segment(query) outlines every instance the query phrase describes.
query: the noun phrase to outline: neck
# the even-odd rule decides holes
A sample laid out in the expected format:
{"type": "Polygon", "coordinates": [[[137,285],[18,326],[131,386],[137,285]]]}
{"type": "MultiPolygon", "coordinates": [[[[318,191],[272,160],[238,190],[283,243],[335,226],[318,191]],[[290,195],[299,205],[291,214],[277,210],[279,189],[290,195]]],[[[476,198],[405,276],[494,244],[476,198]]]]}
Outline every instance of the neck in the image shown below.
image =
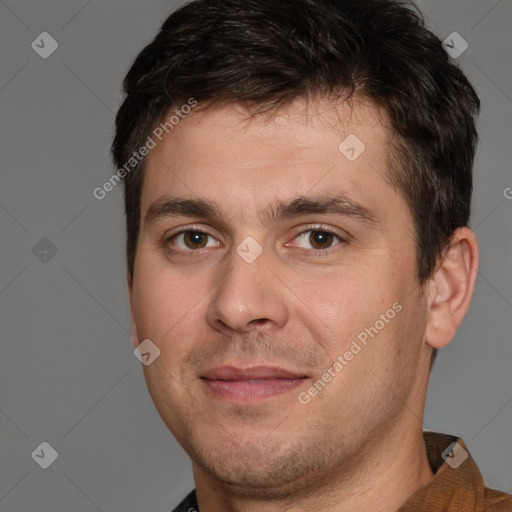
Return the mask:
{"type": "Polygon", "coordinates": [[[270,500],[240,494],[206,474],[194,463],[193,467],[198,503],[200,512],[280,512],[284,510],[291,512],[317,511],[328,512],[346,512],[356,510],[371,510],[375,512],[394,512],[417,490],[427,484],[433,475],[427,456],[421,425],[413,430],[403,425],[384,437],[377,436],[362,449],[352,461],[325,477],[322,482],[317,481],[309,486],[303,486],[282,499],[270,500]]]}

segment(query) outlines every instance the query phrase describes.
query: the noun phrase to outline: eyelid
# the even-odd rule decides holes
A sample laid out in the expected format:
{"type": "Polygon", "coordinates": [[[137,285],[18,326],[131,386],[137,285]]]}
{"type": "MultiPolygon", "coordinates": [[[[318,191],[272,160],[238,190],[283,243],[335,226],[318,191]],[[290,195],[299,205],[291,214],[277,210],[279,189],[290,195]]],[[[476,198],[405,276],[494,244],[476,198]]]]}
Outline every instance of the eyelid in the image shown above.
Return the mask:
{"type": "MultiPolygon", "coordinates": [[[[313,231],[317,231],[326,232],[331,234],[339,238],[341,242],[346,242],[351,237],[345,232],[340,232],[334,228],[330,226],[323,224],[313,224],[305,227],[301,226],[300,230],[293,235],[292,240],[294,240],[300,236],[308,232],[313,231]]],[[[291,244],[287,242],[285,245],[288,246],[291,244]]],[[[322,251],[328,250],[327,248],[322,251]]]]}
{"type": "Polygon", "coordinates": [[[199,232],[207,234],[217,239],[217,236],[210,231],[206,226],[193,224],[189,225],[180,226],[169,231],[164,234],[163,238],[166,242],[175,236],[188,232],[199,232]]]}
{"type": "MultiPolygon", "coordinates": [[[[214,239],[218,243],[217,247],[222,244],[218,237],[209,231],[205,226],[197,225],[184,225],[186,226],[181,226],[170,232],[171,233],[167,232],[163,237],[162,242],[164,246],[168,246],[172,240],[174,238],[189,232],[198,232],[206,235],[214,239]]],[[[198,249],[185,249],[173,246],[173,251],[180,252],[193,252],[197,253],[211,248],[213,247],[206,247],[198,249]]]]}

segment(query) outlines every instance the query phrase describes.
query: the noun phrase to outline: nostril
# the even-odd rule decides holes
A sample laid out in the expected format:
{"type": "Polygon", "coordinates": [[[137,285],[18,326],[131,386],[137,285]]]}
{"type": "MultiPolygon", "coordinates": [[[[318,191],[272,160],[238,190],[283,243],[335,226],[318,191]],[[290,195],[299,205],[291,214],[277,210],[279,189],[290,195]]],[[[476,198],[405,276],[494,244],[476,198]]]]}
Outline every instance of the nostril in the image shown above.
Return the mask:
{"type": "Polygon", "coordinates": [[[258,324],[263,324],[267,322],[269,320],[266,318],[259,318],[261,319],[256,319],[250,322],[251,323],[258,324]]]}

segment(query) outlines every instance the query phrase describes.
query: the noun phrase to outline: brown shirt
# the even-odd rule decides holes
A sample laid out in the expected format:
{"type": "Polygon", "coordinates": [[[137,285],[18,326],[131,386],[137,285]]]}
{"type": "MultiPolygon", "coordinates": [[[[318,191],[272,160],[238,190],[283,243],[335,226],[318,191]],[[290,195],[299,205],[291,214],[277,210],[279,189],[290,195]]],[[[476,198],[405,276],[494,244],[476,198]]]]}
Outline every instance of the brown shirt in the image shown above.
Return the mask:
{"type": "Polygon", "coordinates": [[[486,488],[481,475],[463,441],[452,436],[430,432],[423,432],[430,464],[435,476],[423,487],[417,491],[399,508],[397,512],[512,512],[512,496],[504,493],[486,488]]]}
{"type": "MultiPolygon", "coordinates": [[[[486,488],[481,475],[462,440],[455,437],[433,432],[423,432],[430,464],[435,476],[423,487],[416,491],[396,512],[512,512],[512,496],[504,493],[486,488]]],[[[194,490],[172,512],[199,512],[194,490]]]]}

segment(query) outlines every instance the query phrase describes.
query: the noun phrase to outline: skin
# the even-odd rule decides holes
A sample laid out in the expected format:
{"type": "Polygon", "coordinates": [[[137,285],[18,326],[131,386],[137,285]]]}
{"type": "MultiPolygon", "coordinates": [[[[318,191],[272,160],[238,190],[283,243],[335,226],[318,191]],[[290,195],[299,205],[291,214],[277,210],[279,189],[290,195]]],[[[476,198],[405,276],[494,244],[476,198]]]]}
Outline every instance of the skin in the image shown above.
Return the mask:
{"type": "Polygon", "coordinates": [[[144,371],[148,389],[165,424],[191,457],[200,512],[243,511],[394,511],[432,477],[421,432],[432,348],[441,348],[452,339],[469,305],[478,266],[478,247],[473,233],[467,228],[457,229],[431,280],[423,287],[418,286],[412,215],[406,203],[386,178],[391,131],[384,126],[385,114],[368,102],[354,101],[352,105],[321,99],[313,101],[298,100],[271,116],[249,118],[242,106],[234,105],[191,112],[148,156],[141,201],[142,218],[133,277],[128,275],[134,346],[148,337],[162,352],[144,371]],[[238,366],[275,365],[308,376],[298,389],[255,403],[235,404],[211,394],[200,377],[205,370],[225,364],[238,366]],[[372,212],[376,222],[370,224],[352,216],[329,213],[305,213],[272,222],[258,214],[278,202],[288,202],[300,196],[312,199],[340,192],[372,212]],[[403,307],[306,406],[298,400],[349,348],[360,332],[373,325],[396,302],[403,307]],[[150,206],[168,196],[209,201],[218,207],[218,219],[195,215],[164,216],[146,225],[150,206]],[[337,148],[350,133],[365,143],[366,150],[352,163],[337,148]],[[249,235],[261,245],[262,254],[250,264],[235,251],[249,235]],[[188,230],[209,233],[199,248],[178,233],[188,230]],[[318,231],[335,233],[321,246],[317,242],[318,231]]]}

